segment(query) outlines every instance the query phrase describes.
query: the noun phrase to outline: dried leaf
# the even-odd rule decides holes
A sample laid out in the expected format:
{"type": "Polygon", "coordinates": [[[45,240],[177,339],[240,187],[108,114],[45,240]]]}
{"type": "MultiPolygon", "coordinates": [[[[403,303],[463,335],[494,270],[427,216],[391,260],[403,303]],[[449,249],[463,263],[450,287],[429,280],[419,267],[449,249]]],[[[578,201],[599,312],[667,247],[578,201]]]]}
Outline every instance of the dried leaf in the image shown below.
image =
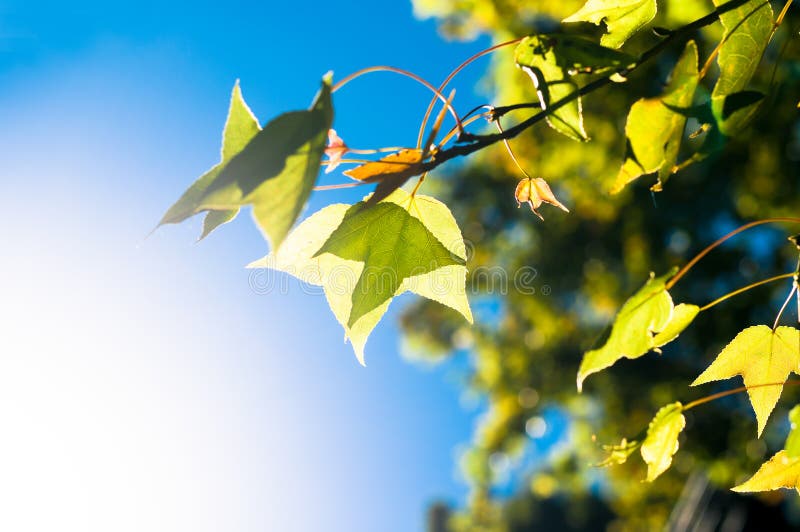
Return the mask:
{"type": "Polygon", "coordinates": [[[515,191],[515,197],[519,207],[523,203],[528,203],[533,213],[543,220],[542,215],[536,210],[544,203],[548,203],[557,207],[569,213],[569,211],[555,196],[546,181],[542,178],[523,178],[517,185],[515,191]]]}

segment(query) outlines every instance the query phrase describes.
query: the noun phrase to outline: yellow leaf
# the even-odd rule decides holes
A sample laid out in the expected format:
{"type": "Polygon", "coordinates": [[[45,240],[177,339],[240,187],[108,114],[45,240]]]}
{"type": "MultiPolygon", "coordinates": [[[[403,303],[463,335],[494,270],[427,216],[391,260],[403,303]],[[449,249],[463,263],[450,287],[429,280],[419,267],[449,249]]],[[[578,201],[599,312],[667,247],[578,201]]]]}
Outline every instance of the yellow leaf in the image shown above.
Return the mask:
{"type": "Polygon", "coordinates": [[[669,468],[672,461],[672,457],[677,451],[679,447],[678,437],[685,426],[685,418],[682,412],[683,407],[680,402],[675,402],[660,409],[649,425],[646,437],[641,446],[641,454],[648,466],[647,481],[651,482],[669,468]]]}
{"type": "Polygon", "coordinates": [[[751,492],[768,491],[783,488],[792,488],[800,490],[800,457],[790,458],[785,450],[781,450],[772,457],[768,462],[764,463],[752,477],[743,483],[731,489],[737,492],[751,492]]]}
{"type": "Polygon", "coordinates": [[[765,324],[745,329],[737,335],[731,343],[727,345],[714,361],[692,384],[693,386],[741,375],[743,379],[758,422],[758,436],[762,433],[770,414],[779,400],[784,383],[791,372],[797,373],[800,362],[800,331],[794,328],[783,326],[774,331],[765,324]]]}
{"type": "Polygon", "coordinates": [[[667,274],[657,278],[653,275],[641,289],[627,300],[617,315],[608,338],[602,347],[586,352],[580,366],[577,378],[578,391],[581,391],[583,382],[588,376],[611,366],[622,358],[635,359],[674,340],[691,322],[700,310],[696,305],[683,304],[673,307],[673,301],[666,288],[666,283],[676,273],[674,269],[667,274]]]}

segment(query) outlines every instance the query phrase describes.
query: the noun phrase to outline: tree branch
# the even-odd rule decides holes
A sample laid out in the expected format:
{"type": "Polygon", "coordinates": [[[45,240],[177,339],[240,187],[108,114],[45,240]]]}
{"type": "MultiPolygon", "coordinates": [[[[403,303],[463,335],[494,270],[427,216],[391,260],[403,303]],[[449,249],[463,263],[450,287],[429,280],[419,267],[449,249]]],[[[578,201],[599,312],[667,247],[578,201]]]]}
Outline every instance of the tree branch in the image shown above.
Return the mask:
{"type": "MultiPolygon", "coordinates": [[[[458,137],[460,143],[450,148],[439,151],[433,159],[423,164],[421,170],[428,172],[449,160],[461,156],[466,156],[498,142],[513,138],[576,99],[613,83],[612,77],[625,77],[656,56],[673,43],[689,38],[692,33],[717,21],[721,15],[745,4],[748,0],[731,0],[710,13],[684,26],[673,31],[655,45],[641,54],[634,64],[618,69],[603,77],[586,84],[578,90],[552,104],[547,109],[543,110],[520,123],[499,133],[484,135],[476,135],[464,133],[458,137]]],[[[530,102],[495,108],[494,116],[499,117],[513,110],[525,108],[541,108],[540,102],[530,102]]]]}

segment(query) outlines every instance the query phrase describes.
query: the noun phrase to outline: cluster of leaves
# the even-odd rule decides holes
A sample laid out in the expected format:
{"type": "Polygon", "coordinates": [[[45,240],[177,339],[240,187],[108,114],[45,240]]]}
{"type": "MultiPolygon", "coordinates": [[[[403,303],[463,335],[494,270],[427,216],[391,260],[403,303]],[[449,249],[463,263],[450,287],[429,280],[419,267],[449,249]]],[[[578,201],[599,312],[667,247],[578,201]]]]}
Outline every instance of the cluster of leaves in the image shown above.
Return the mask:
{"type": "MultiPolygon", "coordinates": [[[[574,360],[575,333],[607,313],[624,290],[617,280],[621,271],[633,278],[651,264],[675,263],[667,257],[648,260],[647,239],[670,228],[674,221],[658,220],[655,228],[638,224],[658,217],[644,210],[642,201],[620,194],[642,176],[656,175],[651,191],[662,191],[668,178],[679,170],[709,171],[703,165],[758,119],[767,97],[750,87],[777,28],[770,3],[757,0],[713,1],[718,11],[698,15],[694,21],[674,6],[693,12],[696,2],[665,1],[666,18],[655,0],[589,0],[575,10],[568,1],[556,11],[565,32],[543,32],[526,27],[516,42],[513,60],[496,66],[495,75],[502,79],[511,64],[526,73],[533,86],[504,82],[496,90],[503,101],[520,101],[507,96],[534,93],[533,103],[494,108],[482,115],[501,129],[498,135],[461,134],[462,123],[434,144],[446,110],[454,113],[451,96],[424,142],[343,172],[358,184],[377,183],[375,192],[354,205],[331,204],[297,224],[327,155],[330,170],[350,150],[333,130],[332,76],[327,75],[310,109],[286,113],[261,126],[244,101],[238,83],[234,88],[224,132],[221,161],[198,179],[166,213],[160,224],[177,223],[202,212],[205,216],[201,238],[236,217],[242,206],[251,206],[254,220],[272,246],[269,254],[249,267],[276,269],[323,288],[330,307],[363,365],[366,340],[397,295],[412,291],[438,306],[422,303],[404,318],[410,338],[430,352],[438,345],[450,349],[454,337],[466,338],[477,358],[472,386],[490,396],[490,413],[466,462],[476,486],[474,507],[490,508],[491,457],[521,449],[521,429],[538,404],[529,398],[536,387],[555,398],[564,396],[562,363],[574,360]],[[466,288],[470,275],[464,238],[449,205],[482,245],[473,261],[509,268],[542,259],[543,253],[519,250],[519,235],[509,236],[522,225],[529,239],[541,239],[527,222],[520,224],[504,206],[515,199],[536,209],[545,201],[566,210],[544,179],[527,176],[514,188],[501,176],[476,181],[465,196],[442,190],[449,203],[399,188],[412,177],[422,176],[453,157],[481,151],[502,140],[519,168],[537,163],[544,173],[566,176],[560,183],[576,208],[578,219],[549,225],[548,246],[580,233],[590,234],[605,246],[622,238],[624,260],[607,267],[587,246],[585,261],[560,266],[559,288],[590,294],[585,308],[569,307],[570,298],[549,303],[512,293],[505,299],[508,314],[498,323],[478,323],[470,329],[473,319],[466,288]],[[648,95],[631,103],[617,97],[591,108],[590,92],[623,84],[648,95]],[[620,144],[613,122],[627,111],[622,164],[609,147],[620,144]],[[533,108],[539,111],[505,132],[499,125],[499,118],[533,108]],[[668,82],[653,89],[637,71],[648,69],[668,82]],[[643,28],[678,20],[681,24],[648,37],[643,28]],[[517,141],[526,155],[521,166],[508,141],[524,133],[517,141]],[[528,130],[541,119],[559,134],[528,130]],[[719,20],[722,34],[696,32],[719,20]],[[599,44],[591,37],[590,24],[603,26],[599,44]],[[575,143],[556,158],[547,155],[565,143],[575,143]],[[715,59],[719,74],[708,75],[715,59]],[[448,148],[445,144],[458,133],[456,144],[448,148]],[[609,177],[585,180],[590,173],[609,177]],[[629,223],[620,213],[635,214],[629,223]],[[706,47],[704,67],[698,63],[706,47]]],[[[699,305],[674,302],[670,290],[681,274],[674,269],[650,280],[621,306],[603,346],[584,352],[576,379],[580,391],[586,378],[626,359],[637,359],[676,340],[702,312],[699,305]]],[[[762,434],[790,372],[800,372],[800,332],[776,326],[760,325],[743,330],[694,381],[694,386],[742,375],[762,434]]],[[[646,480],[653,481],[670,468],[687,421],[685,413],[703,402],[673,402],[659,409],[642,437],[609,447],[604,465],[623,464],[638,449],[647,467],[646,480]]],[[[797,486],[795,445],[786,445],[740,491],[797,486]]],[[[567,403],[576,425],[590,431],[590,402],[567,403]]],[[[606,412],[619,408],[626,393],[618,389],[620,396],[604,405],[606,412]]],[[[478,163],[503,168],[486,149],[478,163]]],[[[509,30],[492,18],[492,32],[509,30]]],[[[565,253],[578,257],[581,251],[566,247],[565,253]]],[[[541,484],[532,484],[533,491],[548,492],[541,484]]],[[[674,381],[664,380],[664,386],[674,391],[674,381]]],[[[573,473],[583,468],[566,461],[573,473]]],[[[624,494],[631,498],[643,492],[639,489],[624,494]]]]}

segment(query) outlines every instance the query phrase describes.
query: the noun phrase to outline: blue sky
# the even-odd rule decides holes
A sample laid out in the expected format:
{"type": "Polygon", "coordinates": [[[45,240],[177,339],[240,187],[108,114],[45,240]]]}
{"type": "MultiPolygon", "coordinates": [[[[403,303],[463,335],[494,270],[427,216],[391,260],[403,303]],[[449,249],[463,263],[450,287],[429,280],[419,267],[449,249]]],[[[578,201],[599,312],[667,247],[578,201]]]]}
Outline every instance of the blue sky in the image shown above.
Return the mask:
{"type": "MultiPolygon", "coordinates": [[[[406,2],[8,2],[0,3],[0,190],[4,203],[0,320],[0,493],[2,530],[401,531],[422,529],[426,504],[440,498],[455,502],[466,496],[454,466],[458,445],[468,442],[476,413],[460,407],[457,367],[422,368],[401,360],[393,311],[379,326],[367,346],[367,369],[359,366],[321,295],[307,295],[291,280],[287,294],[256,295],[250,288],[244,264],[265,254],[267,247],[247,214],[195,246],[199,219],[145,237],[163,212],[194,179],[216,161],[231,86],[240,78],[245,97],[262,123],[281,112],[308,106],[326,70],[340,77],[366,65],[387,64],[410,69],[438,83],[459,61],[486,46],[486,42],[447,43],[438,36],[433,21],[418,22],[406,2]]],[[[336,127],[352,147],[411,144],[429,95],[404,78],[377,74],[355,82],[336,95],[336,127]]],[[[467,70],[457,102],[462,112],[477,101],[471,93],[482,68],[467,70]]],[[[335,201],[356,201],[364,190],[315,194],[309,210],[335,201]]]]}

